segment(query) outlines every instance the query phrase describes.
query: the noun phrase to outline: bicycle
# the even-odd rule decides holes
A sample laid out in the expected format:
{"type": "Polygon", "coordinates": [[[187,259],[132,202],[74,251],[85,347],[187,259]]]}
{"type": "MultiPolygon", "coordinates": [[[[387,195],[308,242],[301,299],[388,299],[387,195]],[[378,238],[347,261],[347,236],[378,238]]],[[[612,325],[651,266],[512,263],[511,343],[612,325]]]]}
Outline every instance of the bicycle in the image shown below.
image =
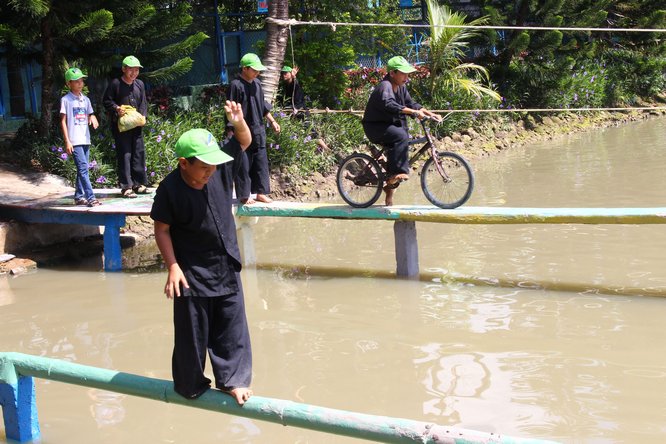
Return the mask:
{"type": "MultiPolygon", "coordinates": [[[[425,135],[419,138],[411,139],[408,145],[424,144],[409,158],[409,164],[413,165],[420,157],[426,153],[430,156],[425,162],[421,170],[420,185],[425,196],[432,204],[444,209],[453,209],[462,205],[470,198],[474,185],[474,175],[468,162],[461,155],[447,151],[437,151],[428,127],[425,122],[433,118],[426,117],[420,120],[425,135]]],[[[336,179],[338,191],[345,202],[355,208],[365,208],[371,206],[379,199],[388,175],[386,171],[386,162],[384,154],[386,147],[379,148],[373,144],[369,144],[372,156],[364,153],[355,152],[343,159],[339,167],[336,179]]],[[[399,183],[390,186],[395,189],[399,183]]]]}

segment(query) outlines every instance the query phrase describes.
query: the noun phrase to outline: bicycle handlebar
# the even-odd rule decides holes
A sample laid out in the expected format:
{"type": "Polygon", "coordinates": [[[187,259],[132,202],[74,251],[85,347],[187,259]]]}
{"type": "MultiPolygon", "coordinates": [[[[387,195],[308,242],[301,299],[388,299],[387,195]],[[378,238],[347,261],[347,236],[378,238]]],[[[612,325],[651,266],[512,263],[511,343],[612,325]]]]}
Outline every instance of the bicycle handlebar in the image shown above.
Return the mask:
{"type": "MultiPolygon", "coordinates": [[[[440,122],[436,120],[435,117],[424,115],[422,119],[419,119],[420,122],[429,121],[435,121],[439,123],[440,122]]],[[[415,115],[411,114],[408,116],[414,119],[418,119],[417,118],[415,115]]]]}

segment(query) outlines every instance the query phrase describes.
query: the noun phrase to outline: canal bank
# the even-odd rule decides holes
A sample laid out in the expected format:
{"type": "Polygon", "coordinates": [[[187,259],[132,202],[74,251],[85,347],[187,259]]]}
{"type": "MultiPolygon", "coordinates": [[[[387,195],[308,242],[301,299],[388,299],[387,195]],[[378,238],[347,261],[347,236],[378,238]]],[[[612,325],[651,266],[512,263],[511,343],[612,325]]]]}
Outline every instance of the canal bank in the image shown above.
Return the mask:
{"type": "MultiPolygon", "coordinates": [[[[577,133],[615,126],[656,117],[662,117],[665,113],[662,109],[648,112],[612,112],[560,114],[556,116],[528,116],[513,123],[490,121],[478,127],[451,134],[440,141],[441,149],[460,153],[475,163],[509,149],[577,133]]],[[[0,254],[12,254],[19,258],[0,263],[0,273],[25,270],[38,266],[52,266],[67,262],[76,263],[86,258],[99,256],[102,249],[102,228],[81,225],[29,224],[0,218],[0,254]]],[[[10,202],[19,199],[39,199],[54,194],[70,193],[74,191],[62,178],[50,174],[24,170],[9,163],[0,163],[0,202],[10,202]]],[[[327,175],[316,174],[299,182],[285,182],[279,173],[274,173],[272,179],[273,198],[280,200],[303,201],[338,199],[335,181],[335,170],[327,175]]],[[[123,233],[123,248],[141,243],[152,235],[152,224],[148,217],[128,217],[123,233]]],[[[132,253],[132,259],[126,258],[129,268],[144,266],[143,253],[136,259],[132,253]]],[[[3,158],[7,159],[7,152],[4,148],[3,158]]]]}

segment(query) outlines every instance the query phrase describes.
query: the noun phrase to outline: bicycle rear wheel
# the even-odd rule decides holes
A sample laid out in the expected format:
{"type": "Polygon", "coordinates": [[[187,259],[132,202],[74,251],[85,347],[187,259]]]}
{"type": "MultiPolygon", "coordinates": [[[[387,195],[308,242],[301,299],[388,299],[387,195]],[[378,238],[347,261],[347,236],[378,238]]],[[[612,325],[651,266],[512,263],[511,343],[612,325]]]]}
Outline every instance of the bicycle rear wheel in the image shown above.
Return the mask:
{"type": "Polygon", "coordinates": [[[421,187],[426,197],[430,202],[439,207],[445,209],[452,209],[462,205],[468,200],[471,195],[474,185],[474,177],[471,168],[465,159],[456,153],[448,152],[438,152],[436,159],[432,157],[426,161],[423,167],[421,175],[421,187]]]}
{"type": "Polygon", "coordinates": [[[383,173],[378,164],[374,159],[367,155],[362,153],[353,153],[347,157],[342,161],[338,170],[336,179],[338,191],[345,202],[354,207],[361,208],[367,207],[375,203],[381,195],[383,180],[383,173]]]}

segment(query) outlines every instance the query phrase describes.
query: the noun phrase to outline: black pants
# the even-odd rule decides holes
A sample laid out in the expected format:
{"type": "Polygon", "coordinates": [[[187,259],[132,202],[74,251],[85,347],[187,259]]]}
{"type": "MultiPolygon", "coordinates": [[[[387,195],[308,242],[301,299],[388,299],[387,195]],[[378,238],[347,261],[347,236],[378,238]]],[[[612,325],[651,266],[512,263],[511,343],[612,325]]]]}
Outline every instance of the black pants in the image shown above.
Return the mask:
{"type": "Polygon", "coordinates": [[[250,386],[252,373],[252,356],[250,339],[245,310],[242,288],[237,294],[215,297],[174,297],[174,347],[172,359],[172,369],[175,391],[187,398],[196,398],[205,392],[210,386],[211,381],[204,376],[204,371],[207,351],[210,358],[216,387],[220,389],[229,390],[234,388],[250,386]]]}
{"type": "Polygon", "coordinates": [[[265,145],[261,146],[256,142],[253,135],[253,140],[250,146],[239,156],[238,165],[233,166],[239,168],[234,180],[237,199],[246,199],[253,193],[266,195],[270,193],[269,165],[267,153],[265,145]]]}
{"type": "Polygon", "coordinates": [[[408,157],[409,153],[409,133],[401,126],[390,125],[364,124],[363,126],[365,134],[371,142],[382,145],[386,147],[387,167],[389,175],[404,173],[409,174],[410,170],[408,157]]]}
{"type": "Polygon", "coordinates": [[[121,189],[126,189],[141,185],[148,185],[145,156],[145,149],[142,134],[142,128],[138,127],[128,131],[120,132],[116,129],[113,133],[116,147],[115,148],[117,156],[117,170],[119,185],[121,189]]]}

